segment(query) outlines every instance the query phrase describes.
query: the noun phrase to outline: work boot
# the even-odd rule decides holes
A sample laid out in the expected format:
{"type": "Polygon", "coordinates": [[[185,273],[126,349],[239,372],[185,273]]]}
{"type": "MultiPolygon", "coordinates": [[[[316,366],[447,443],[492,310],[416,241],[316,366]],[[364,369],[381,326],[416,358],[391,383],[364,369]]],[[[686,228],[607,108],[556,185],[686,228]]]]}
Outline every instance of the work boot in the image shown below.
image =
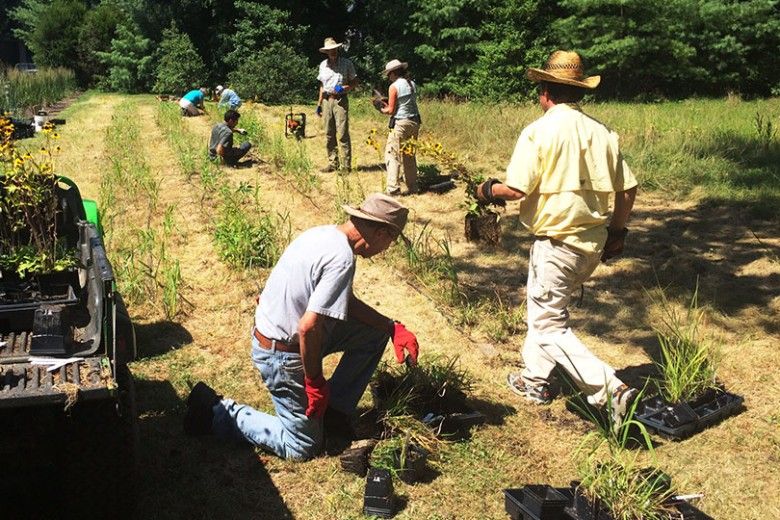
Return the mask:
{"type": "Polygon", "coordinates": [[[326,167],[321,169],[320,172],[325,173],[332,173],[338,171],[339,169],[338,165],[335,165],[331,164],[326,167]]]}
{"type": "Polygon", "coordinates": [[[351,423],[351,415],[345,413],[328,406],[325,412],[323,420],[323,425],[325,452],[329,455],[337,455],[343,452],[356,438],[355,432],[351,423]]]}
{"type": "Polygon", "coordinates": [[[185,434],[192,436],[206,435],[212,433],[212,424],[214,415],[213,408],[221,399],[221,396],[217,395],[215,391],[203,382],[198,382],[192,389],[187,399],[187,410],[183,422],[183,426],[185,434]]]}
{"type": "Polygon", "coordinates": [[[638,390],[630,387],[626,384],[622,384],[614,391],[611,397],[610,408],[613,428],[613,432],[617,434],[619,432],[639,394],[638,390]]]}
{"type": "Polygon", "coordinates": [[[507,383],[510,389],[515,393],[523,397],[534,404],[547,405],[551,403],[553,399],[549,386],[545,384],[533,385],[528,385],[522,378],[519,372],[514,372],[507,375],[507,383]]]}

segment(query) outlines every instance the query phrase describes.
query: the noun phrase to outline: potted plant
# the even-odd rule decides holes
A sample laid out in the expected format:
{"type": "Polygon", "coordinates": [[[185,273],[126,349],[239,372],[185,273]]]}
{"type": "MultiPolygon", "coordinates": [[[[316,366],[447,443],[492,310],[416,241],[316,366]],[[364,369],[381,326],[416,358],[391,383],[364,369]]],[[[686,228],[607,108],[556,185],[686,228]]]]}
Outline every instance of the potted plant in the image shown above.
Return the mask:
{"type": "Polygon", "coordinates": [[[491,245],[498,245],[500,241],[501,228],[500,227],[500,217],[498,213],[492,210],[488,204],[477,199],[474,195],[478,186],[485,180],[482,175],[474,174],[464,175],[465,189],[465,199],[463,204],[466,209],[466,214],[464,223],[466,240],[474,242],[484,242],[491,245]]]}
{"type": "Polygon", "coordinates": [[[661,375],[656,381],[657,394],[643,400],[638,410],[637,419],[653,431],[667,438],[677,440],[685,438],[739,411],[743,403],[743,397],[726,392],[716,379],[718,352],[712,344],[701,337],[700,330],[704,312],[698,305],[698,282],[686,312],[677,311],[670,303],[662,290],[660,302],[663,314],[661,325],[656,330],[660,346],[660,359],[656,364],[661,375]]]}
{"type": "Polygon", "coordinates": [[[427,469],[427,463],[429,452],[416,444],[407,436],[397,436],[381,441],[371,453],[371,466],[376,468],[385,469],[406,484],[414,484],[423,476],[427,469]]]}
{"type": "MultiPolygon", "coordinates": [[[[57,202],[62,199],[60,180],[54,173],[51,147],[45,146],[35,154],[19,150],[13,140],[13,126],[7,118],[0,119],[0,283],[26,289],[24,295],[16,294],[15,298],[25,300],[67,295],[67,287],[78,288],[77,263],[73,247],[79,237],[61,236],[58,224],[63,213],[57,202]]],[[[44,130],[47,137],[53,134],[53,129],[49,124],[44,130]]],[[[0,291],[0,298],[8,298],[5,291],[0,291]]]]}
{"type": "Polygon", "coordinates": [[[371,389],[376,409],[380,412],[380,420],[386,423],[389,418],[409,415],[420,419],[439,436],[448,437],[466,435],[470,428],[483,423],[485,416],[469,407],[466,400],[472,385],[471,379],[466,371],[459,368],[457,358],[434,358],[426,363],[414,366],[392,367],[383,364],[377,371],[371,385],[371,389]]]}

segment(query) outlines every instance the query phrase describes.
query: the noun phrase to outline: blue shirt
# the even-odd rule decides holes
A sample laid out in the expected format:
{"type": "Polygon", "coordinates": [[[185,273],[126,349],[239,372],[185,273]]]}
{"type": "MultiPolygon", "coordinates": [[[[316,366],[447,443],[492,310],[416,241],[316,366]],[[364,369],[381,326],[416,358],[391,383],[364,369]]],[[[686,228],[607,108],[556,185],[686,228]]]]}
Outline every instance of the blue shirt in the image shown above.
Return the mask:
{"type": "Polygon", "coordinates": [[[195,105],[199,105],[203,103],[204,99],[204,94],[198,89],[194,89],[185,94],[183,98],[195,105]]]}
{"type": "Polygon", "coordinates": [[[229,109],[235,110],[241,106],[242,101],[235,91],[228,89],[224,89],[221,94],[219,106],[226,105],[229,109]]]}

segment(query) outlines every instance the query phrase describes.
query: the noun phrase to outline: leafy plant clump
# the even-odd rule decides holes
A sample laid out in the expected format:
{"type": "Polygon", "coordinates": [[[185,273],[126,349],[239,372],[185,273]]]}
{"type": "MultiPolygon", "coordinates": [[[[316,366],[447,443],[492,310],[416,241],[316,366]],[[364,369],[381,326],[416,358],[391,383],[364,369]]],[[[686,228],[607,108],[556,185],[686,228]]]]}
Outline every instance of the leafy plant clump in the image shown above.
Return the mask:
{"type": "Polygon", "coordinates": [[[380,412],[384,417],[405,416],[409,415],[420,417],[429,413],[447,413],[459,411],[472,387],[472,381],[468,372],[458,367],[458,357],[450,359],[444,358],[436,358],[423,364],[393,367],[386,364],[382,365],[373,377],[372,388],[380,412]]]}
{"type": "Polygon", "coordinates": [[[657,384],[661,396],[670,403],[692,400],[711,388],[716,388],[717,355],[713,347],[701,338],[699,330],[705,312],[698,305],[698,281],[686,312],[680,312],[671,305],[663,291],[660,300],[663,313],[660,327],[655,329],[660,345],[661,359],[657,364],[662,376],[657,384]]]}
{"type": "Polygon", "coordinates": [[[614,520],[668,520],[673,510],[667,505],[673,494],[668,477],[662,472],[641,466],[638,455],[628,452],[612,452],[606,459],[595,457],[589,457],[579,465],[578,470],[581,481],[580,486],[591,499],[597,498],[602,508],[608,510],[614,520]]]}
{"type": "Polygon", "coordinates": [[[233,267],[270,267],[275,264],[290,239],[291,230],[288,214],[275,216],[267,214],[257,216],[245,210],[249,205],[251,186],[243,184],[234,189],[226,185],[222,186],[220,192],[222,198],[215,226],[215,237],[220,258],[233,267]]]}
{"type": "Polygon", "coordinates": [[[38,274],[63,270],[76,264],[74,253],[68,250],[58,236],[57,219],[61,212],[58,206],[58,177],[54,174],[53,153],[50,141],[59,137],[50,124],[43,130],[48,143],[35,154],[19,150],[12,139],[14,127],[9,119],[0,116],[0,268],[13,271],[23,278],[30,274],[38,274]]]}

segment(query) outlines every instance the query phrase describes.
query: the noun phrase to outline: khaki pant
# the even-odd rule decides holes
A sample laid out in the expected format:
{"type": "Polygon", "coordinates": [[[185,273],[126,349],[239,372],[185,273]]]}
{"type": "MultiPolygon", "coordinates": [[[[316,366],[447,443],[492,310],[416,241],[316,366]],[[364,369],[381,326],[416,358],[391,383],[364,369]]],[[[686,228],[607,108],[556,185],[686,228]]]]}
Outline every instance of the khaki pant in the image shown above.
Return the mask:
{"type": "Polygon", "coordinates": [[[546,384],[556,364],[560,365],[587,396],[590,403],[599,406],[605,405],[607,399],[622,382],[616,377],[612,368],[598,358],[583,345],[568,326],[569,313],[567,308],[576,289],[590,277],[600,261],[601,253],[586,253],[570,247],[558,241],[547,239],[537,239],[531,247],[527,288],[527,312],[528,332],[522,352],[525,368],[522,373],[523,380],[530,385],[546,384]]]}
{"type": "Polygon", "coordinates": [[[339,168],[339,165],[347,169],[351,169],[351,142],[349,132],[348,110],[349,106],[347,95],[340,98],[330,97],[327,99],[323,100],[323,122],[326,134],[326,143],[329,165],[335,168],[339,168]],[[337,149],[337,144],[340,149],[342,162],[340,164],[337,149]]]}
{"type": "Polygon", "coordinates": [[[405,154],[401,152],[402,145],[410,139],[418,137],[420,125],[416,122],[409,119],[396,120],[395,126],[391,131],[387,140],[385,152],[385,159],[387,171],[387,184],[386,189],[388,193],[400,191],[399,178],[399,170],[402,165],[405,182],[409,191],[413,193],[417,191],[417,167],[416,154],[405,154]]]}

